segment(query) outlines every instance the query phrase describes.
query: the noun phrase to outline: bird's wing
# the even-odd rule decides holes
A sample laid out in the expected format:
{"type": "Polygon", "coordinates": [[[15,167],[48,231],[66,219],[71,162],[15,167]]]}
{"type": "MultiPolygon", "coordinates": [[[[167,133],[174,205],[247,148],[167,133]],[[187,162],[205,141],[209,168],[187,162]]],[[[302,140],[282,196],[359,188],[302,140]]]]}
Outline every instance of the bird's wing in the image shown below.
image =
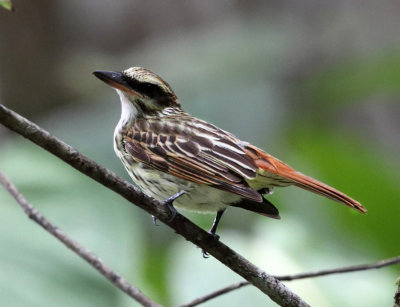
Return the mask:
{"type": "Polygon", "coordinates": [[[258,202],[262,202],[262,196],[256,191],[249,187],[245,180],[255,178],[257,174],[257,167],[252,159],[237,145],[238,141],[230,134],[214,126],[193,118],[175,120],[163,118],[159,119],[136,120],[133,126],[128,131],[124,140],[125,152],[144,164],[177,177],[197,183],[209,185],[219,189],[227,191],[258,202]]]}

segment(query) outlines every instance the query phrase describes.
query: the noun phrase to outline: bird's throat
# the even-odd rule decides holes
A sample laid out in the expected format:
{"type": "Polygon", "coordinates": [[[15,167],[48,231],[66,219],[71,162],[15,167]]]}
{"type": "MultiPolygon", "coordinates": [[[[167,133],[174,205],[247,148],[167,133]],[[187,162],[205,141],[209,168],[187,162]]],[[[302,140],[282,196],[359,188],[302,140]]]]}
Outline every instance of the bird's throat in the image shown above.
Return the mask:
{"type": "Polygon", "coordinates": [[[125,93],[119,90],[117,90],[118,93],[120,97],[121,103],[121,115],[117,128],[120,131],[129,128],[133,122],[137,117],[139,112],[138,111],[137,107],[129,100],[125,93]]]}

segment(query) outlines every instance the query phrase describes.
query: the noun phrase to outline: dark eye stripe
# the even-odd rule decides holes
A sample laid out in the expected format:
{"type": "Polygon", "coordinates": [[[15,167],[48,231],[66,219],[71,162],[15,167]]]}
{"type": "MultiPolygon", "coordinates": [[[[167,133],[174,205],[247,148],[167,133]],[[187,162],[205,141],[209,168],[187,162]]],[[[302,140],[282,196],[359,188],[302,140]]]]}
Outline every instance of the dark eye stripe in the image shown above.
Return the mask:
{"type": "Polygon", "coordinates": [[[155,98],[168,96],[168,93],[167,93],[159,86],[158,85],[146,82],[140,82],[134,79],[125,76],[124,78],[127,83],[136,91],[145,95],[151,98],[155,98]]]}

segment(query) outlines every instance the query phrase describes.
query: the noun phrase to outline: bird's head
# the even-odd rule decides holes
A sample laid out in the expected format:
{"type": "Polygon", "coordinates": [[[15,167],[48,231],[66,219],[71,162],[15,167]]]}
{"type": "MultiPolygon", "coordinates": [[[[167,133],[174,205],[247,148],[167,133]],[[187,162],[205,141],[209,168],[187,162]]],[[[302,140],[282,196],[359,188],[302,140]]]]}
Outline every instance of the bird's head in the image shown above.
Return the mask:
{"type": "Polygon", "coordinates": [[[109,85],[115,88],[119,95],[123,103],[132,103],[139,113],[150,114],[159,111],[169,107],[180,107],[180,104],[170,85],[157,75],[146,69],[138,67],[132,67],[121,72],[105,71],[97,71],[93,72],[94,75],[109,85]]]}

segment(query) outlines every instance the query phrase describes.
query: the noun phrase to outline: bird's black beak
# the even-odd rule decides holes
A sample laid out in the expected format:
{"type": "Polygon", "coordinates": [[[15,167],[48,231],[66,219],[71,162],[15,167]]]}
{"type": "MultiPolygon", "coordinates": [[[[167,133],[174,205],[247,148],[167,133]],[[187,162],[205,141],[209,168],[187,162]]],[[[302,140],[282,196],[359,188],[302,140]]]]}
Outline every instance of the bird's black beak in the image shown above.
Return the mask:
{"type": "Polygon", "coordinates": [[[132,89],[131,88],[128,83],[127,84],[126,78],[123,73],[119,72],[107,71],[94,71],[93,74],[98,78],[107,84],[117,89],[124,91],[129,91],[132,89]]]}

